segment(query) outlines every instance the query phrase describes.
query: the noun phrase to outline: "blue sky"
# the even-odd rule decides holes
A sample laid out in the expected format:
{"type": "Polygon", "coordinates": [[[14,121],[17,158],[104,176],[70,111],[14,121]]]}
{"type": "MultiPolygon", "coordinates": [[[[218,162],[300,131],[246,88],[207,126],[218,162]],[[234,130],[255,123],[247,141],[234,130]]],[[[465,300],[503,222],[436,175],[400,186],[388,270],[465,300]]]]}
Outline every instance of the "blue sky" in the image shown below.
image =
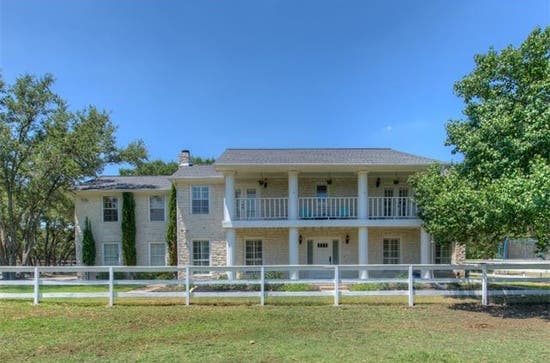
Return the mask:
{"type": "MultiPolygon", "coordinates": [[[[238,1],[123,1],[50,1],[0,0],[0,65],[3,76],[10,83],[19,75],[52,73],[57,79],[55,90],[66,99],[74,110],[92,104],[109,111],[118,128],[117,137],[121,145],[138,138],[145,140],[152,158],[174,159],[180,149],[189,148],[193,154],[205,157],[218,156],[226,147],[389,147],[442,160],[457,160],[444,145],[446,120],[461,117],[462,103],[453,93],[453,84],[473,69],[473,54],[484,52],[491,46],[500,49],[510,44],[519,45],[534,27],[550,25],[550,0],[503,1],[276,1],[260,0],[238,1]]],[[[109,167],[105,172],[114,173],[118,168],[109,167]]]]}

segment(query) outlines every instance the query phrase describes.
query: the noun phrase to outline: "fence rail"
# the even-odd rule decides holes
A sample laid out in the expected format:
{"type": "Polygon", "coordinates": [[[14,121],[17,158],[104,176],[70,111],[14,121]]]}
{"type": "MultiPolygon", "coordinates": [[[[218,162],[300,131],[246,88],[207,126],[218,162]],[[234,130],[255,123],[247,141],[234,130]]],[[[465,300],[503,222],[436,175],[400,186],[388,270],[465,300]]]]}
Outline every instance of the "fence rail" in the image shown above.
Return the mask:
{"type": "Polygon", "coordinates": [[[0,299],[32,299],[37,305],[41,299],[56,298],[107,298],[110,306],[114,306],[116,298],[134,297],[167,298],[181,298],[188,306],[192,298],[224,298],[237,297],[259,298],[262,306],[268,297],[304,297],[333,296],[334,305],[339,305],[341,296],[408,296],[408,305],[413,307],[415,296],[460,296],[481,297],[482,305],[487,305],[491,296],[550,296],[550,263],[492,263],[449,265],[430,264],[392,265],[284,265],[262,266],[188,266],[166,267],[134,266],[104,266],[22,267],[0,266],[0,299]],[[46,292],[48,286],[80,286],[94,285],[107,287],[106,291],[76,292],[46,292]],[[116,286],[151,285],[175,286],[181,291],[116,291],[116,286]],[[329,286],[329,290],[303,291],[273,290],[271,287],[294,284],[329,286]],[[152,274],[171,274],[160,279],[142,278],[128,278],[135,273],[152,274]],[[11,286],[32,286],[32,292],[2,292],[11,286]],[[490,284],[519,283],[523,285],[511,288],[505,286],[501,289],[490,288],[490,284]],[[202,287],[223,287],[222,291],[200,291],[202,287]],[[460,289],[456,287],[461,284],[476,284],[477,288],[460,289]],[[381,284],[394,284],[390,289],[375,288],[381,284]],[[375,286],[363,289],[350,289],[349,286],[359,286],[375,286]],[[528,288],[533,283],[542,283],[538,288],[528,288]],[[419,285],[428,285],[427,289],[419,288],[419,285]],[[247,291],[235,290],[236,286],[247,291]],[[451,287],[444,284],[456,284],[451,287]],[[530,277],[524,271],[529,271],[530,277]]]}

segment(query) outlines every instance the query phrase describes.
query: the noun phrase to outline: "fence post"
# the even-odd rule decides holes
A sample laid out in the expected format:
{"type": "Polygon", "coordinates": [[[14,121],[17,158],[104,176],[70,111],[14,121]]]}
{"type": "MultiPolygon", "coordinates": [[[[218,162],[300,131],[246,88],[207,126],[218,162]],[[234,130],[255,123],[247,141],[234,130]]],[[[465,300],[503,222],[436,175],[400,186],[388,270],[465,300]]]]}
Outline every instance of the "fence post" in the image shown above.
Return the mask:
{"type": "Polygon", "coordinates": [[[260,277],[261,281],[260,286],[260,304],[261,306],[265,305],[265,270],[264,266],[261,266],[261,270],[260,271],[261,275],[260,277]]]}
{"type": "Polygon", "coordinates": [[[39,270],[37,266],[34,269],[34,304],[37,305],[39,304],[39,298],[40,294],[39,287],[39,270]]]}
{"type": "Polygon", "coordinates": [[[482,305],[487,307],[488,303],[488,287],[487,270],[487,266],[486,264],[482,264],[482,305]]]}
{"type": "Polygon", "coordinates": [[[414,305],[414,280],[413,269],[413,265],[409,265],[408,272],[408,303],[409,307],[413,307],[414,305]]]}
{"type": "Polygon", "coordinates": [[[190,305],[190,270],[189,266],[186,266],[185,273],[185,284],[186,298],[186,302],[185,302],[187,306],[190,305]]]}
{"type": "Polygon", "coordinates": [[[110,268],[109,266],[109,307],[112,307],[114,304],[114,273],[112,265],[110,268]]]}
{"type": "Polygon", "coordinates": [[[339,288],[339,279],[340,281],[339,272],[339,266],[337,265],[335,265],[334,274],[334,305],[337,306],[339,305],[339,297],[340,293],[339,288]]]}

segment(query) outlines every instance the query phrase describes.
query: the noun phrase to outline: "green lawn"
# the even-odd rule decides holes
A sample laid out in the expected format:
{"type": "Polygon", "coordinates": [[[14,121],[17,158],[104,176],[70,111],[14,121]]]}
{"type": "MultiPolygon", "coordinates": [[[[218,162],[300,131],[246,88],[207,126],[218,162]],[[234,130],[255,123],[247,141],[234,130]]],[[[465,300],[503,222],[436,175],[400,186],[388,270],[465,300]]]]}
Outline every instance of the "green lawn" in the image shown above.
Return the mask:
{"type": "MultiPolygon", "coordinates": [[[[72,292],[70,293],[79,292],[108,292],[108,285],[49,285],[43,286],[43,284],[40,288],[40,293],[51,292],[72,292]]],[[[34,287],[30,285],[11,285],[7,286],[0,286],[0,293],[31,293],[34,291],[34,287]]],[[[115,285],[114,287],[115,291],[124,292],[136,289],[142,286],[139,285],[115,285]]]]}
{"type": "Polygon", "coordinates": [[[26,301],[0,301],[0,362],[114,361],[235,362],[249,361],[277,362],[330,361],[465,362],[472,361],[495,362],[550,362],[550,303],[481,307],[477,301],[439,298],[418,298],[419,304],[409,309],[404,298],[343,298],[344,306],[336,307],[330,306],[331,299],[268,299],[270,304],[263,307],[257,306],[257,300],[224,301],[202,300],[201,305],[183,306],[181,300],[118,299],[115,308],[107,308],[105,299],[88,300],[46,301],[37,307],[26,301]]]}

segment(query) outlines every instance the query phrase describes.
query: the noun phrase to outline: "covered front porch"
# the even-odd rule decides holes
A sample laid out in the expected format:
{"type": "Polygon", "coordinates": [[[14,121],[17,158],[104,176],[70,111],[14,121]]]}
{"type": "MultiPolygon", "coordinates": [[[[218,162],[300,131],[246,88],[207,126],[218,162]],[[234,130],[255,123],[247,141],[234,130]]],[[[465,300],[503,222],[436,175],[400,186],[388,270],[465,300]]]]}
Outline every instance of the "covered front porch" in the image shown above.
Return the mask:
{"type": "MultiPolygon", "coordinates": [[[[258,265],[345,265],[368,264],[425,264],[434,263],[431,238],[421,228],[413,227],[394,227],[390,228],[382,227],[362,227],[356,228],[340,227],[330,228],[312,227],[310,228],[245,228],[228,230],[228,246],[227,250],[229,266],[258,265]]],[[[368,278],[366,271],[358,277],[363,278],[368,278]]],[[[290,278],[306,277],[308,276],[295,276],[291,274],[290,278]]],[[[353,277],[357,277],[357,271],[353,277]]]]}

